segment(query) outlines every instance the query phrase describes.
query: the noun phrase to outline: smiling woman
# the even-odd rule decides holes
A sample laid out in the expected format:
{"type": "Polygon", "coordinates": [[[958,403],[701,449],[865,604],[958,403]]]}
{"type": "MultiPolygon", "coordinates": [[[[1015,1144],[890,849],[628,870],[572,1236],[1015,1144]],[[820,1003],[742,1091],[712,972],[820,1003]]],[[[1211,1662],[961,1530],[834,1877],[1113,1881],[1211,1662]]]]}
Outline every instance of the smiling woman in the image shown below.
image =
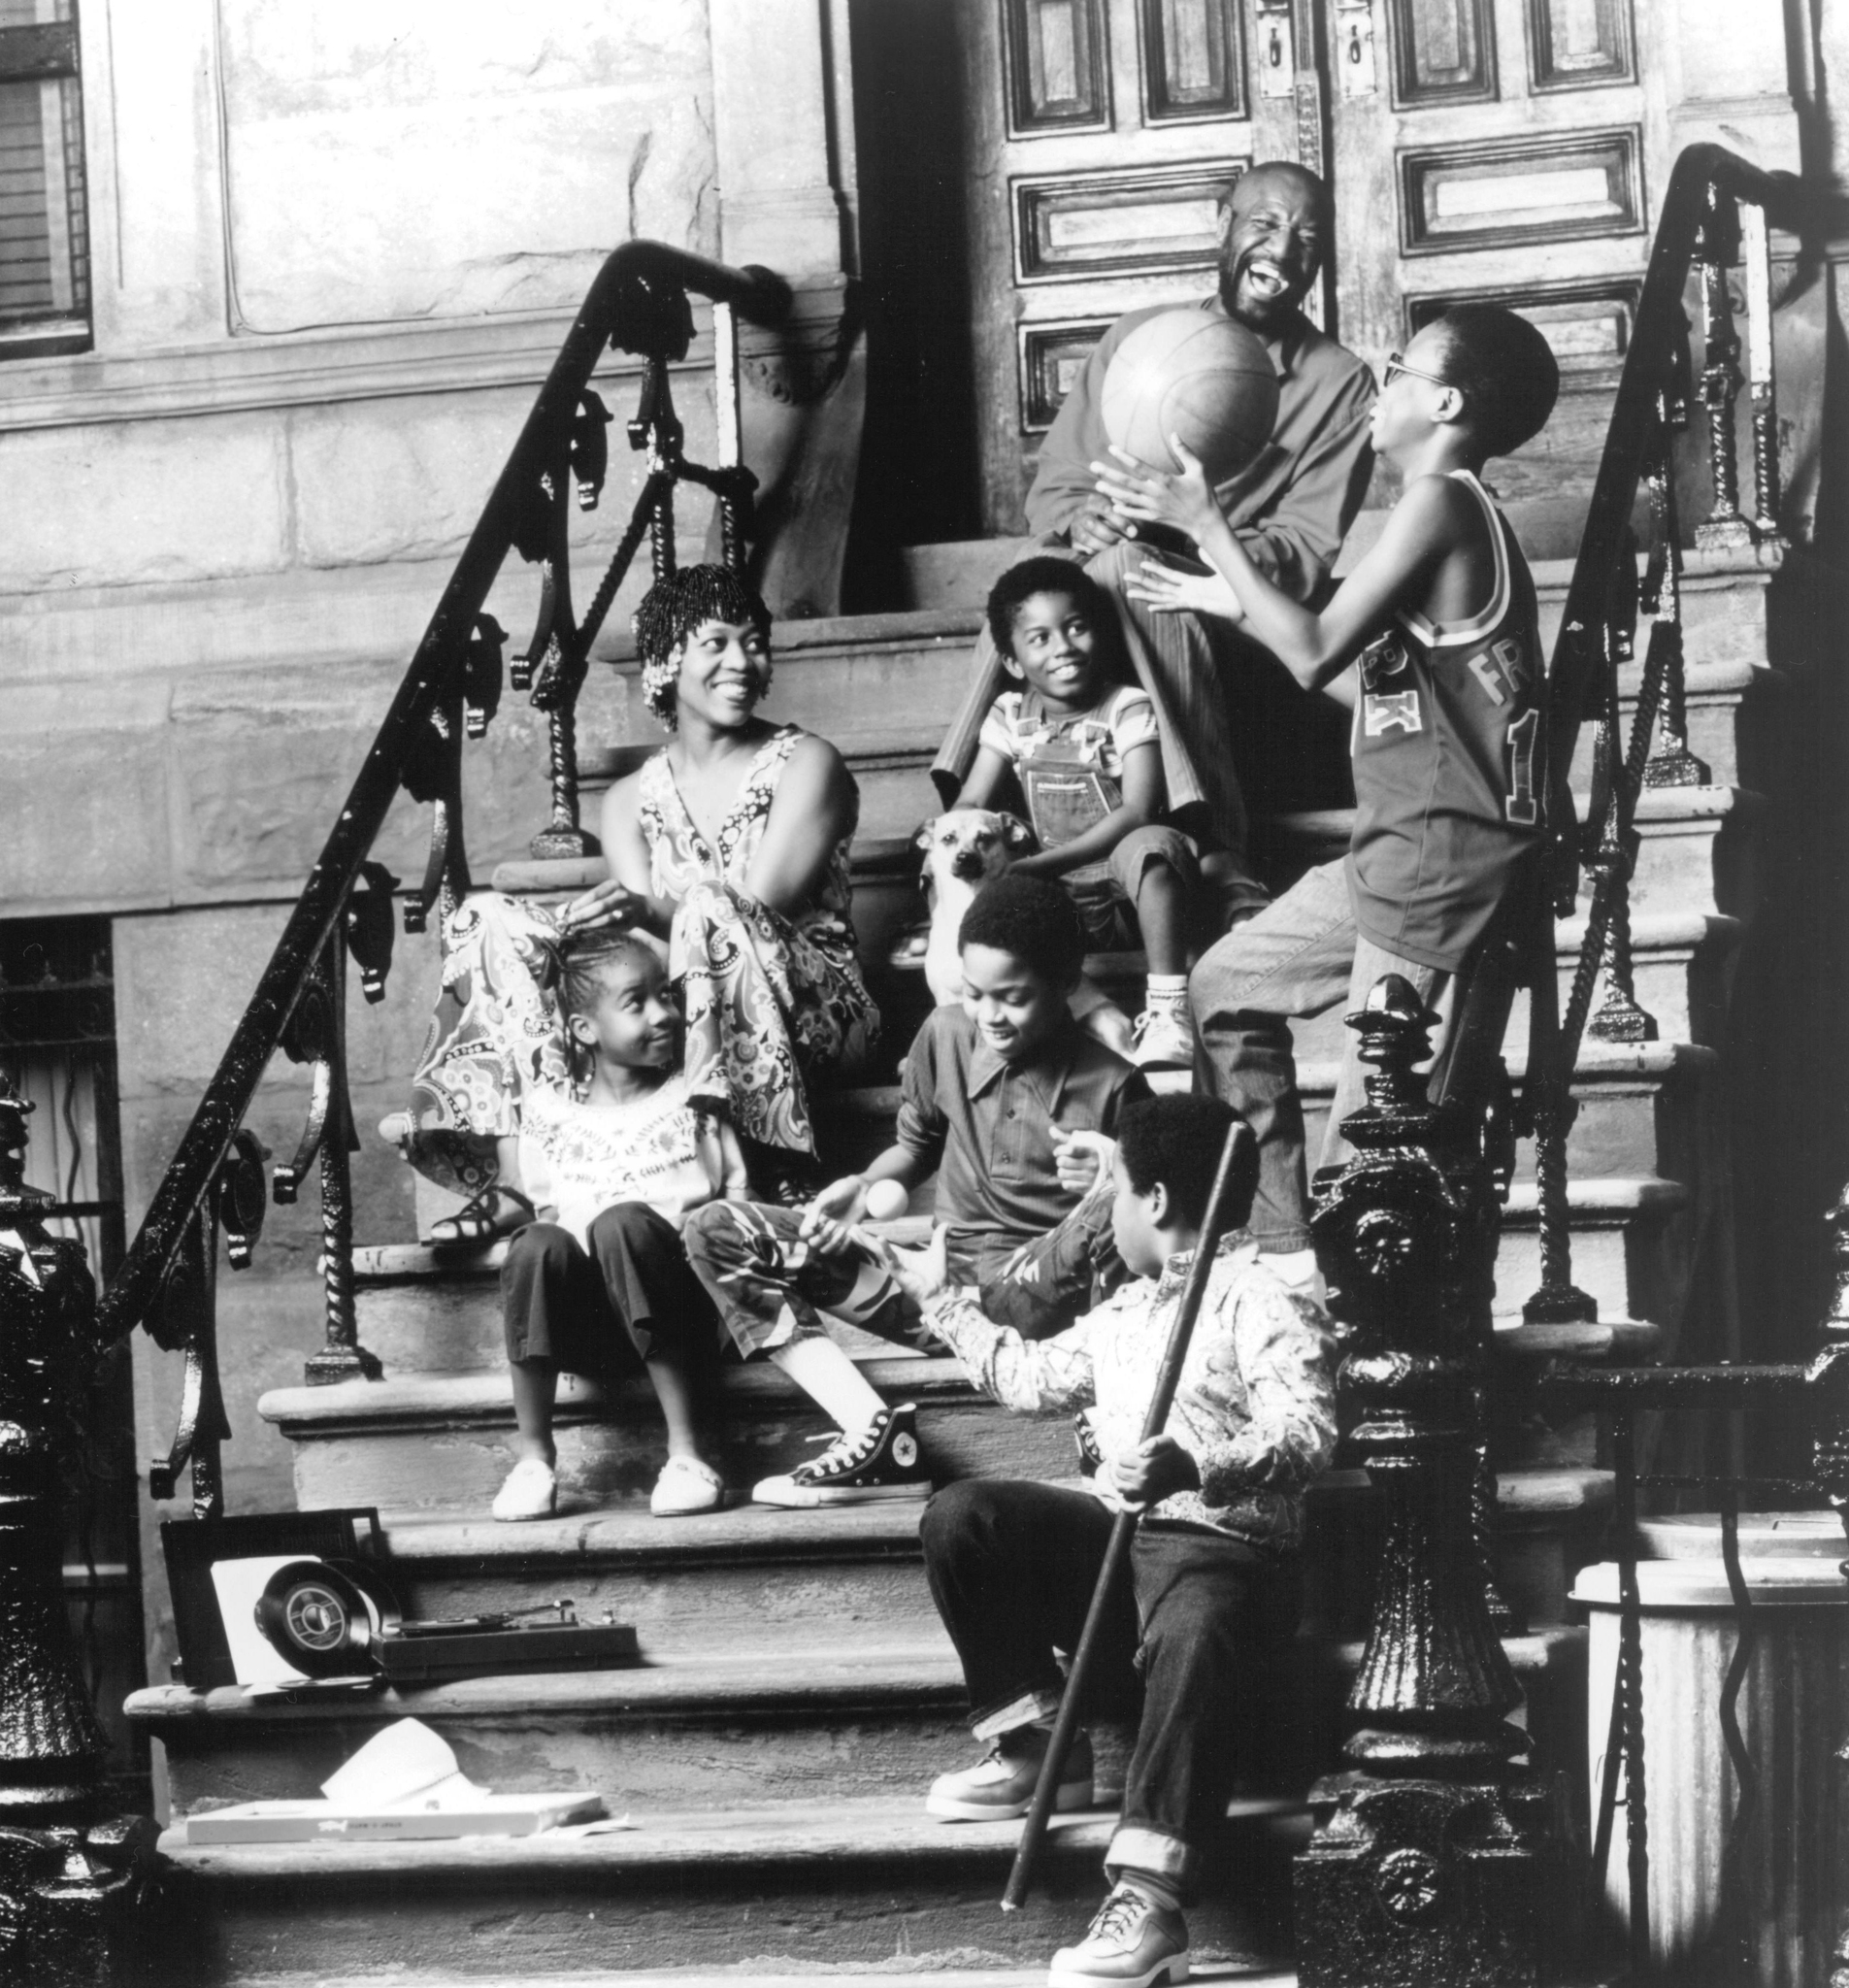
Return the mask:
{"type": "Polygon", "coordinates": [[[686,1090],[727,1110],[763,1196],[800,1194],[815,1147],[806,1086],[819,1073],[853,1068],[871,1048],[879,1021],[856,962],[847,858],[858,812],[858,791],[838,751],[822,738],[755,715],[772,680],[769,611],[742,580],[721,567],[692,567],[654,587],[635,617],[646,702],[676,736],[607,797],[600,828],[611,877],[559,911],[491,893],[470,898],[446,930],[445,986],[400,1133],[407,1157],[424,1174],[473,1195],[466,1209],[437,1224],[433,1242],[479,1243],[522,1220],[515,1144],[523,1092],[567,1089],[571,1080],[550,984],[562,937],[617,927],[667,942],[670,978],[682,1007],[686,1090]]]}

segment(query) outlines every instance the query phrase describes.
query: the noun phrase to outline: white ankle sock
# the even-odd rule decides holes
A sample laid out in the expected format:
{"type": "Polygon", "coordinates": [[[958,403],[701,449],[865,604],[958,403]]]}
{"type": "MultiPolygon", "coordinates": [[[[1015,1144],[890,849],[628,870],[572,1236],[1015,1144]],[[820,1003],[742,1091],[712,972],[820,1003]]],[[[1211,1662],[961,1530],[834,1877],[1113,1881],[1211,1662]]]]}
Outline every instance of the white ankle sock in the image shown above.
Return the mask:
{"type": "Polygon", "coordinates": [[[1152,974],[1146,977],[1145,1007],[1150,1010],[1166,1010],[1186,1015],[1188,1010],[1187,977],[1183,975],[1162,976],[1152,974]]]}
{"type": "Polygon", "coordinates": [[[857,1434],[870,1427],[885,1405],[846,1353],[827,1337],[811,1337],[792,1341],[771,1350],[769,1357],[847,1434],[857,1434]]]}

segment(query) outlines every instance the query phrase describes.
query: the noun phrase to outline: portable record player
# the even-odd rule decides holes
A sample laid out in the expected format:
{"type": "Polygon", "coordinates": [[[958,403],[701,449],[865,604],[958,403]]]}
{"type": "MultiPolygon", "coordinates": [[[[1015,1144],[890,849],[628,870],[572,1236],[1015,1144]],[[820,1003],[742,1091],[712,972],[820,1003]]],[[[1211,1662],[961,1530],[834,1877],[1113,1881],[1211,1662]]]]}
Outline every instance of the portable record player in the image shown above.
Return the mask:
{"type": "Polygon", "coordinates": [[[284,1689],[349,1679],[417,1685],[470,1675],[617,1668],[641,1661],[635,1630],[611,1618],[582,1622],[569,1598],[529,1609],[445,1620],[408,1619],[393,1586],[376,1509],[338,1509],[168,1522],[161,1527],[181,1652],[175,1677],[201,1691],[239,1683],[284,1689]]]}
{"type": "Polygon", "coordinates": [[[634,1663],[639,1655],[635,1630],[611,1621],[581,1623],[569,1598],[529,1610],[445,1620],[408,1621],[380,1569],[359,1561],[302,1559],[283,1564],[270,1574],[255,1602],[254,1620],[264,1639],[293,1667],[312,1679],[376,1673],[390,1683],[424,1683],[473,1674],[606,1668],[634,1663]]]}

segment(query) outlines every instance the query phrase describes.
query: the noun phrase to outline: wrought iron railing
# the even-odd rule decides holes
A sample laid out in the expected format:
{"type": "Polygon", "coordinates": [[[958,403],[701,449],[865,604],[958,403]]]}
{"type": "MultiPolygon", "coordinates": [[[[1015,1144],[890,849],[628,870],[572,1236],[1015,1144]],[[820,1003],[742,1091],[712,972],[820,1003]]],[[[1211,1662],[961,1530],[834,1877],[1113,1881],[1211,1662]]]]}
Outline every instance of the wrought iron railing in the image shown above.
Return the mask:
{"type": "Polygon", "coordinates": [[[1541,1284],[1524,1308],[1531,1321],[1595,1319],[1596,1301],[1572,1284],[1567,1192],[1567,1143],[1573,1116],[1572,1079],[1583,1036],[1615,1043],[1654,1040],[1657,1024],[1637,1003],[1632,962],[1629,885],[1636,851],[1635,812],[1642,788],[1704,785],[1711,775],[1688,746],[1681,598],[1683,551],[1676,479],[1676,437],[1689,426],[1698,398],[1705,419],[1712,504],[1693,534],[1697,547],[1719,549],[1779,544],[1780,482],[1776,433],[1770,228],[1796,226],[1799,185],[1793,176],[1764,172],[1717,145],[1697,145],[1682,151],[1669,178],[1551,664],[1545,761],[1549,774],[1552,893],[1541,893],[1530,937],[1532,1010],[1525,1116],[1534,1136],[1540,1209],[1541,1284]],[[1557,998],[1552,915],[1574,911],[1582,869],[1591,886],[1582,941],[1564,1016],[1557,998]],[[1582,721],[1594,724],[1592,791],[1586,821],[1577,824],[1566,779],[1582,721]],[[1736,403],[1743,385],[1751,393],[1752,516],[1741,511],[1736,403]],[[1692,271],[1700,273],[1704,356],[1697,392],[1684,300],[1692,271]],[[1630,730],[1624,730],[1621,670],[1635,659],[1639,622],[1647,628],[1630,730]],[[1742,260],[1748,331],[1743,377],[1729,275],[1742,260]],[[1643,547],[1634,523],[1640,490],[1648,499],[1643,547]],[[1605,992],[1597,1012],[1591,1007],[1601,977],[1605,992]]]}
{"type": "Polygon", "coordinates": [[[222,1508],[219,1446],[228,1437],[216,1362],[214,1288],[221,1235],[234,1270],[248,1264],[265,1208],[262,1146],[242,1122],[276,1051],[312,1066],[310,1108],[297,1150],[274,1171],[274,1199],[288,1204],[318,1164],[325,1288],[325,1343],[306,1363],[311,1383],[378,1374],[378,1362],[360,1345],[354,1314],[349,1154],[356,1148],[345,1058],[346,981],[350,957],[368,1002],[382,1000],[392,950],[394,879],[370,852],[400,788],[433,809],[429,855],[421,883],[402,901],[407,932],[446,914],[471,886],[463,835],[461,769],[465,739],[482,737],[500,700],[504,633],[483,606],[511,548],[541,569],[539,618],[510,677],[548,717],[549,818],[531,843],[535,857],[582,856],[594,846],[581,828],[574,714],[594,641],[645,537],[657,579],[675,569],[675,488],[691,480],[716,496],[725,558],[743,561],[755,480],[742,462],[736,320],[772,325],[788,314],[790,290],[762,267],[737,269],[655,243],[633,241],[611,253],[597,276],[504,467],[260,980],[98,1312],[100,1340],[113,1343],[139,1326],[186,1360],[182,1408],[172,1450],[149,1471],[152,1496],[171,1498],[189,1464],[194,1512],[213,1516],[222,1508]],[[610,346],[644,359],[641,399],[627,437],[647,458],[642,494],[581,617],[572,608],[569,534],[574,486],[580,509],[594,509],[608,470],[608,414],[589,381],[610,346]],[[687,356],[694,334],[691,293],[711,301],[720,460],[710,468],[686,461],[668,369],[687,356]]]}

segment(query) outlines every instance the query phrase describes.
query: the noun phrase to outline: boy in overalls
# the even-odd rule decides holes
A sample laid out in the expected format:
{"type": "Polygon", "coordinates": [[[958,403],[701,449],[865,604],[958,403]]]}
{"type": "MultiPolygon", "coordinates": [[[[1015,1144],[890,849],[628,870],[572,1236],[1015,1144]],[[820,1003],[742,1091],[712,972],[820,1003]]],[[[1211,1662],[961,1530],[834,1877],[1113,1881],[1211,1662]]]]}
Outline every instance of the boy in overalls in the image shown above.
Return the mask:
{"type": "Polygon", "coordinates": [[[1025,687],[1003,692],[990,709],[959,806],[988,807],[1009,773],[1019,785],[1040,849],[1015,861],[1012,872],[1056,878],[1078,905],[1091,950],[1146,949],[1147,978],[1144,1009],[1136,1025],[1135,1061],[1144,1069],[1192,1069],[1196,1050],[1187,989],[1189,918],[1199,880],[1199,850],[1192,839],[1162,822],[1167,801],[1156,714],[1145,691],[1117,682],[1109,667],[1109,617],[1089,576],[1067,560],[1034,557],[1004,573],[986,603],[989,627],[1007,668],[1025,687]]]}

